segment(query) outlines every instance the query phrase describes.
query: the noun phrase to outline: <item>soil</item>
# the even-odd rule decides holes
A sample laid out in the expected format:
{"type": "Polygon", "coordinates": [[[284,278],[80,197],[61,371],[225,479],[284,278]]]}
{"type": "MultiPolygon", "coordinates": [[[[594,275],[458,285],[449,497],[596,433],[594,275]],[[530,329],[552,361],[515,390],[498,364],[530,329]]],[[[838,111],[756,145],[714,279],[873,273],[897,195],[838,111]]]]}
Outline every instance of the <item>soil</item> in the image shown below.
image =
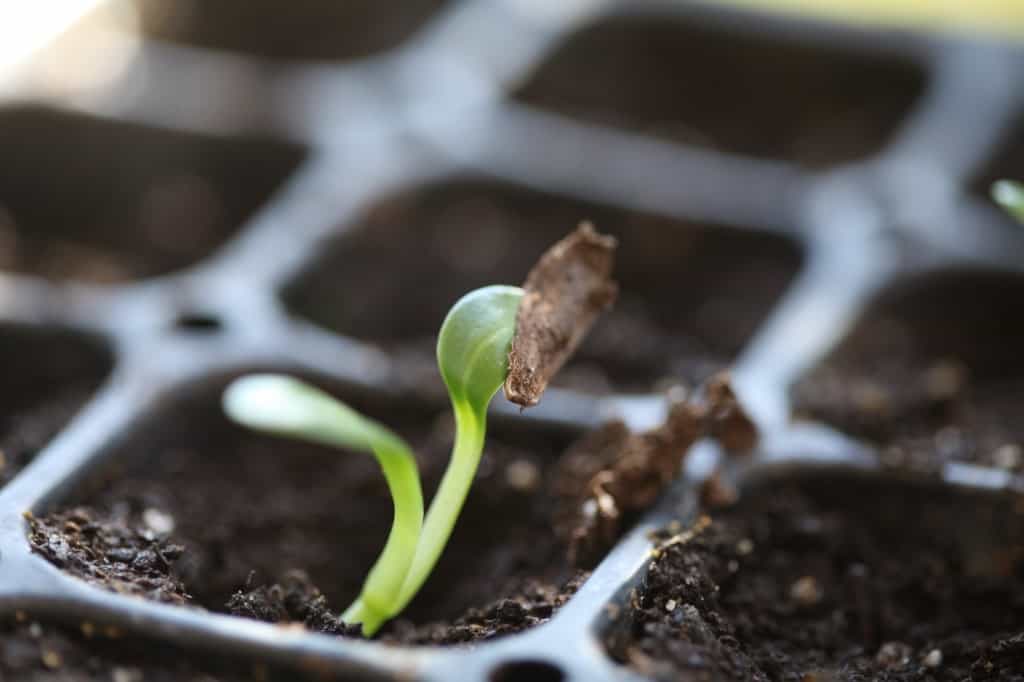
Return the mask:
{"type": "Polygon", "coordinates": [[[1019,471],[1024,469],[1024,429],[1019,420],[1019,397],[1024,389],[1024,370],[1017,351],[1024,339],[1024,277],[964,270],[947,272],[904,283],[880,296],[837,350],[795,387],[793,397],[797,416],[821,420],[879,446],[887,465],[932,471],[949,461],[971,462],[1019,471]]]}
{"type": "Polygon", "coordinates": [[[380,345],[395,354],[394,384],[413,392],[439,397],[444,392],[435,367],[434,346],[437,330],[449,307],[465,292],[489,284],[520,284],[541,253],[585,219],[600,232],[616,236],[618,244],[614,277],[620,283],[621,297],[596,323],[571,361],[560,372],[553,383],[599,394],[611,391],[648,392],[680,383],[697,385],[736,356],[796,273],[801,260],[800,249],[780,237],[672,220],[569,199],[498,182],[466,180],[417,188],[375,204],[345,234],[328,247],[323,257],[284,292],[289,309],[323,326],[380,345]]]}
{"type": "MultiPolygon", "coordinates": [[[[219,414],[218,397],[222,382],[181,395],[141,427],[99,476],[84,484],[73,506],[33,521],[32,541],[35,549],[75,575],[111,590],[273,621],[298,620],[320,631],[347,634],[335,616],[357,593],[389,530],[391,511],[386,486],[373,458],[259,436],[231,425],[219,414]]],[[[574,591],[584,573],[569,567],[565,545],[552,530],[557,498],[552,492],[558,456],[570,440],[568,435],[514,432],[492,423],[479,473],[452,539],[432,577],[399,620],[384,628],[383,639],[405,642],[453,643],[490,637],[543,622],[574,591]]],[[[353,405],[393,426],[408,439],[418,456],[426,496],[432,494],[448,458],[452,428],[449,416],[407,408],[393,409],[340,392],[353,405]]]]}
{"type": "Polygon", "coordinates": [[[1019,497],[942,491],[938,484],[884,477],[791,474],[745,492],[735,507],[711,510],[695,528],[671,527],[660,535],[661,545],[627,607],[605,637],[609,652],[616,659],[658,679],[820,682],[950,682],[1024,679],[1024,547],[1019,543],[1024,529],[1024,508],[1019,497]]]}
{"type": "Polygon", "coordinates": [[[87,623],[80,624],[78,628],[39,622],[31,619],[27,614],[19,613],[19,617],[0,621],[0,679],[39,682],[258,682],[274,680],[312,680],[343,679],[322,675],[308,676],[294,670],[281,670],[260,662],[244,661],[207,654],[200,655],[160,642],[124,636],[117,631],[87,623]]]}
{"type": "Polygon", "coordinates": [[[226,139],[106,121],[34,106],[6,108],[0,115],[0,243],[0,269],[37,275],[50,279],[108,283],[164,274],[194,263],[227,240],[299,163],[303,153],[297,147],[245,136],[226,139]]]}
{"type": "Polygon", "coordinates": [[[102,382],[110,368],[110,359],[106,351],[96,341],[67,332],[5,325],[0,328],[0,357],[6,361],[0,365],[0,373],[3,377],[4,391],[0,396],[0,486],[13,479],[78,411],[102,382]]]}
{"type": "Polygon", "coordinates": [[[39,519],[26,512],[30,528],[30,542],[33,548],[55,565],[89,582],[122,594],[128,594],[177,605],[186,605],[190,600],[183,584],[172,573],[172,565],[184,554],[184,548],[168,541],[158,524],[168,518],[152,510],[142,519],[132,519],[124,506],[104,517],[85,507],[51,514],[39,519]]]}
{"type": "Polygon", "coordinates": [[[408,0],[399,6],[385,6],[373,0],[349,0],[337,3],[320,0],[300,0],[290,3],[288,12],[282,12],[279,4],[270,0],[219,0],[213,3],[196,0],[135,0],[131,3],[138,10],[144,32],[154,37],[175,42],[240,52],[272,58],[338,60],[365,56],[399,45],[446,4],[443,0],[408,0]]]}
{"type": "Polygon", "coordinates": [[[523,102],[589,121],[750,156],[791,160],[811,167],[825,167],[865,157],[881,149],[922,92],[926,81],[922,69],[906,61],[768,39],[753,33],[728,32],[659,16],[618,18],[598,22],[584,28],[553,52],[515,96],[523,102]]]}

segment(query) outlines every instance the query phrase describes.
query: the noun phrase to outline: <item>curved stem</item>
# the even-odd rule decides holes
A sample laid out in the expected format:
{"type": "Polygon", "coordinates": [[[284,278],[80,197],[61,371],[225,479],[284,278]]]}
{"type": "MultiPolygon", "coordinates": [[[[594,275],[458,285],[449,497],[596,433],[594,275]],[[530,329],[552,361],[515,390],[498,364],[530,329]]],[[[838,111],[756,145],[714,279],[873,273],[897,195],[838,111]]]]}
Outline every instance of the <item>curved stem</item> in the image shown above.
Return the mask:
{"type": "Polygon", "coordinates": [[[234,381],[225,392],[223,400],[225,411],[236,422],[261,431],[341,448],[353,449],[373,454],[380,465],[390,492],[394,511],[391,529],[384,547],[365,580],[360,595],[342,616],[346,623],[362,623],[365,635],[372,634],[399,610],[395,604],[415,554],[423,520],[423,500],[417,465],[411,450],[404,441],[384,426],[364,416],[322,391],[297,379],[281,375],[251,375],[234,381]]]}
{"type": "Polygon", "coordinates": [[[486,428],[486,403],[482,409],[475,409],[466,401],[452,399],[456,430],[452,454],[444,475],[426,515],[412,564],[405,578],[398,600],[396,613],[404,609],[420,589],[435,566],[452,532],[474,479],[483,450],[486,428]]]}
{"type": "Polygon", "coordinates": [[[376,632],[382,624],[401,609],[394,605],[413,559],[423,519],[423,503],[416,463],[410,451],[402,444],[382,442],[373,448],[382,469],[392,497],[394,517],[385,546],[364,582],[361,593],[343,614],[342,619],[347,623],[362,623],[364,634],[368,636],[376,632]]]}

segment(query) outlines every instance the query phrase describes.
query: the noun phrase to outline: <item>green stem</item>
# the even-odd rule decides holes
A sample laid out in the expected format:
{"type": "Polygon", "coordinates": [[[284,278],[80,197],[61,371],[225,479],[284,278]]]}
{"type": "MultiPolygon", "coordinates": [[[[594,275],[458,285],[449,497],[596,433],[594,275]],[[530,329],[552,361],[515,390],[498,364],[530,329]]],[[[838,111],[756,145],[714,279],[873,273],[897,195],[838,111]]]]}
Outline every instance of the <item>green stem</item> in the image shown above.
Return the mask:
{"type": "Polygon", "coordinates": [[[342,615],[346,623],[362,623],[365,634],[370,635],[399,610],[394,606],[416,551],[423,520],[423,500],[416,460],[404,441],[384,426],[364,416],[317,388],[291,377],[280,375],[251,375],[237,380],[228,387],[223,398],[225,411],[236,422],[257,430],[341,448],[353,449],[373,454],[380,465],[391,495],[393,506],[393,520],[385,546],[368,574],[358,598],[342,615]]]}
{"type": "Polygon", "coordinates": [[[423,502],[415,460],[406,447],[391,445],[374,448],[393,499],[394,517],[385,546],[364,582],[361,593],[350,607],[343,613],[342,618],[346,623],[362,623],[364,635],[373,635],[382,624],[400,610],[394,604],[413,558],[423,518],[423,502]]]}
{"type": "Polygon", "coordinates": [[[427,512],[412,564],[403,583],[395,613],[400,612],[415,596],[432,571],[449,539],[474,479],[483,450],[486,428],[486,403],[481,410],[476,410],[466,401],[453,399],[452,405],[455,416],[455,440],[449,464],[427,512]]]}

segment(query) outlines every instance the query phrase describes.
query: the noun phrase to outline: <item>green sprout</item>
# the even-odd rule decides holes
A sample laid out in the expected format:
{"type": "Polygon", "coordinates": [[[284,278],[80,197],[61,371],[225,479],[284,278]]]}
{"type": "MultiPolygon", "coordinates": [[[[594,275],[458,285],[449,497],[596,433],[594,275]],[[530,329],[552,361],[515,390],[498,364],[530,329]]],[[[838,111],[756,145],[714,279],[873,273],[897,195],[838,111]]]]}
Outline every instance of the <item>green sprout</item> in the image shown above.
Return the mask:
{"type": "Polygon", "coordinates": [[[1009,213],[1024,224],[1024,184],[1008,180],[999,180],[992,185],[991,194],[994,201],[1000,205],[1009,213]]]}
{"type": "Polygon", "coordinates": [[[488,286],[466,294],[449,311],[439,331],[436,360],[449,394],[455,418],[455,437],[450,461],[425,517],[418,469],[410,447],[389,429],[367,418],[317,388],[289,376],[269,374],[250,375],[237,379],[227,387],[222,402],[229,418],[254,430],[370,453],[378,460],[388,485],[394,507],[393,523],[383,550],[364,581],[360,595],[341,616],[346,623],[362,623],[363,633],[368,637],[407,606],[430,575],[450,537],[473,480],[483,451],[488,406],[508,374],[508,353],[513,338],[522,289],[509,286],[488,286]]]}

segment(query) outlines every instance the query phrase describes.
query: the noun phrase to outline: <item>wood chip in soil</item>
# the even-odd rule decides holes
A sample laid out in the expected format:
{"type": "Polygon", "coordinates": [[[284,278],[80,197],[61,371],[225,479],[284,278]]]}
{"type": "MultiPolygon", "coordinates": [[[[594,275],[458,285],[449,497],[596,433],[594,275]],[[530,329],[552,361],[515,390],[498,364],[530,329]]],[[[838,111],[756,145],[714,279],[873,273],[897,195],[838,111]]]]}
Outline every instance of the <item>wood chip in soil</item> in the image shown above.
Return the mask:
{"type": "Polygon", "coordinates": [[[561,464],[559,497],[561,502],[557,527],[568,543],[570,560],[574,565],[592,567],[605,555],[625,528],[641,513],[649,508],[678,475],[685,456],[691,446],[702,437],[716,438],[729,453],[746,454],[756,443],[758,434],[755,425],[740,404],[731,387],[728,373],[723,372],[711,377],[700,394],[673,401],[664,424],[642,433],[632,433],[622,421],[611,421],[580,439],[565,455],[561,464]]]}

